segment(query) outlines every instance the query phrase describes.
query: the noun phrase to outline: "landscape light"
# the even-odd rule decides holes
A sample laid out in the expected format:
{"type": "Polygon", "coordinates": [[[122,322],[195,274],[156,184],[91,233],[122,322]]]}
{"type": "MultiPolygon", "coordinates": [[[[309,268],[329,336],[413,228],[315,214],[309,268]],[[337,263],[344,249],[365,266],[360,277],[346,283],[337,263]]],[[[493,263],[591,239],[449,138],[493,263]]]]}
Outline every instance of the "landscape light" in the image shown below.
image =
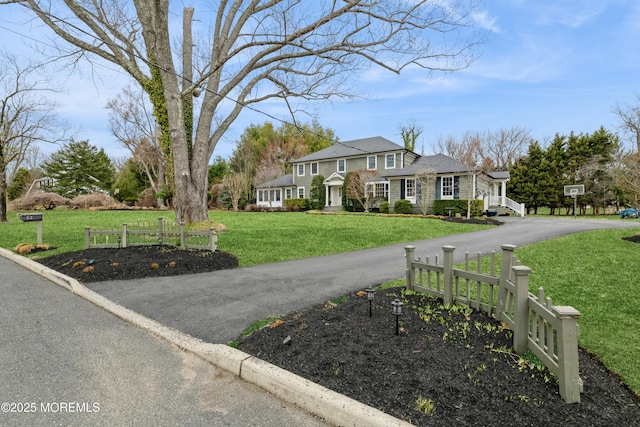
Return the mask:
{"type": "Polygon", "coordinates": [[[399,317],[402,313],[402,307],[403,303],[397,298],[393,301],[392,300],[393,313],[396,317],[396,335],[399,335],[399,317]]]}
{"type": "Polygon", "coordinates": [[[371,318],[372,316],[372,302],[374,298],[375,290],[370,286],[366,288],[367,298],[369,302],[369,314],[371,318]]]}

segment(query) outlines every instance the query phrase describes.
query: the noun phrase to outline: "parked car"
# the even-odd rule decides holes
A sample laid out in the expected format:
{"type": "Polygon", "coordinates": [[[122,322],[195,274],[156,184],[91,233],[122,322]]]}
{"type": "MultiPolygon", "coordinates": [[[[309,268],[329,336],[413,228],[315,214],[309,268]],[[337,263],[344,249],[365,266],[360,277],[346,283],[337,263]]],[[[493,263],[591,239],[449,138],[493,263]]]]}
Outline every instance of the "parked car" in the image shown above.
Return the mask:
{"type": "Polygon", "coordinates": [[[623,218],[627,217],[630,218],[637,218],[640,216],[640,212],[637,209],[630,207],[620,211],[620,217],[623,218]]]}

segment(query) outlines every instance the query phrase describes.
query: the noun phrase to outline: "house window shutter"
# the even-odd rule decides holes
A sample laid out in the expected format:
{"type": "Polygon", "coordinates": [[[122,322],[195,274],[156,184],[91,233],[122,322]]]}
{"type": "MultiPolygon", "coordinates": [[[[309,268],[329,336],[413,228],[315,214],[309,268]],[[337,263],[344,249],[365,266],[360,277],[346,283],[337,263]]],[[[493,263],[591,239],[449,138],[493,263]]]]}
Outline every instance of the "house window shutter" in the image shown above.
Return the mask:
{"type": "Polygon", "coordinates": [[[400,182],[400,199],[404,199],[405,197],[405,179],[401,179],[400,182]]]}
{"type": "Polygon", "coordinates": [[[441,177],[437,177],[436,180],[436,193],[435,198],[436,200],[440,200],[441,198],[441,177]]]}
{"type": "Polygon", "coordinates": [[[454,199],[459,199],[459,176],[455,176],[454,179],[454,199]]]}

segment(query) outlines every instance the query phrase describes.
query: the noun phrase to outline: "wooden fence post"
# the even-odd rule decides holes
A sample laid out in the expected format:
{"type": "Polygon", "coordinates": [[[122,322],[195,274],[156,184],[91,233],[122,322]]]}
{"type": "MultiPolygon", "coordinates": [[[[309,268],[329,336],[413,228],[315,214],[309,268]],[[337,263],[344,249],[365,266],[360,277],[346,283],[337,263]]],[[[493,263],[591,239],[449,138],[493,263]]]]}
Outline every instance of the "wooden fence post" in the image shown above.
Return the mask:
{"type": "Polygon", "coordinates": [[[122,248],[126,248],[128,245],[128,225],[125,223],[123,223],[121,241],[121,246],[122,248]]]}
{"type": "Polygon", "coordinates": [[[529,296],[528,287],[528,277],[532,270],[525,266],[513,266],[515,291],[514,296],[514,307],[513,320],[514,324],[513,337],[513,349],[518,354],[525,354],[528,348],[529,326],[529,313],[528,300],[529,296]]]}
{"type": "Polygon", "coordinates": [[[414,290],[415,282],[415,270],[412,264],[414,260],[415,247],[411,245],[407,245],[409,246],[405,246],[406,270],[406,290],[414,290]]]}
{"type": "Polygon", "coordinates": [[[507,244],[501,245],[502,253],[502,259],[500,271],[499,284],[498,299],[497,310],[498,320],[502,320],[502,317],[507,309],[506,305],[508,292],[506,286],[506,282],[509,278],[512,271],[511,268],[513,261],[515,245],[507,244]]]}
{"type": "Polygon", "coordinates": [[[209,241],[210,249],[213,253],[217,250],[217,235],[215,232],[215,228],[211,227],[210,229],[209,227],[209,241]]]}
{"type": "Polygon", "coordinates": [[[163,227],[163,219],[164,218],[160,217],[158,219],[158,243],[159,245],[163,245],[163,232],[164,234],[163,227]]]}
{"type": "Polygon", "coordinates": [[[90,247],[90,227],[85,226],[84,228],[85,230],[85,234],[84,238],[85,242],[85,249],[89,249],[90,247]]]}
{"type": "Polygon", "coordinates": [[[186,249],[186,241],[185,236],[186,224],[183,222],[179,224],[180,242],[180,248],[182,249],[186,249]]]}
{"type": "Polygon", "coordinates": [[[456,246],[446,245],[442,247],[443,253],[443,269],[444,267],[443,276],[443,304],[445,305],[452,304],[454,299],[453,290],[453,258],[455,247],[456,246]]]}
{"type": "Polygon", "coordinates": [[[577,319],[581,314],[571,306],[553,306],[552,310],[556,316],[561,321],[557,333],[558,340],[557,347],[559,368],[558,372],[559,382],[559,393],[566,403],[579,403],[582,389],[582,381],[579,376],[578,347],[578,330],[577,319]]]}

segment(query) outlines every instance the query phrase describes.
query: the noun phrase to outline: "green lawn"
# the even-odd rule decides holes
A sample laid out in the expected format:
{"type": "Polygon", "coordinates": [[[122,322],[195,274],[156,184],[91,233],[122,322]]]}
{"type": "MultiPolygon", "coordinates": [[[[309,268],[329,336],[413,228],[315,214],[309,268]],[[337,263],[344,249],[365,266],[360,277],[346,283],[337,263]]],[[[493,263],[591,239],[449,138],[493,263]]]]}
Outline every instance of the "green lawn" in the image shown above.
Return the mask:
{"type": "Polygon", "coordinates": [[[516,254],[522,263],[534,270],[530,277],[530,292],[535,294],[537,287],[544,287],[546,296],[552,297],[554,305],[571,305],[582,313],[578,321],[580,327],[579,344],[597,354],[610,369],[620,374],[627,384],[640,394],[640,308],[636,299],[640,291],[640,244],[626,241],[620,238],[640,234],[640,229],[602,230],[566,236],[517,249],[516,254]]]}
{"type": "MultiPolygon", "coordinates": [[[[351,215],[313,215],[302,213],[259,213],[210,211],[210,219],[227,227],[228,231],[218,235],[218,244],[221,250],[237,254],[242,266],[290,260],[312,256],[338,253],[478,230],[488,226],[455,224],[422,217],[397,217],[359,214],[351,215]]],[[[172,211],[104,211],[55,210],[43,212],[43,243],[60,248],[46,254],[52,254],[84,249],[84,227],[119,229],[123,223],[155,222],[160,216],[173,223],[175,217],[172,211]]],[[[36,223],[22,223],[15,213],[9,213],[9,223],[0,223],[0,246],[11,250],[19,243],[37,243],[36,223]]]]}
{"type": "MultiPolygon", "coordinates": [[[[538,287],[542,286],[556,305],[571,305],[581,312],[579,322],[581,330],[579,344],[597,354],[609,368],[618,373],[636,392],[640,392],[640,338],[638,334],[640,322],[640,308],[634,300],[640,292],[640,244],[624,241],[620,237],[640,234],[640,222],[638,229],[593,231],[563,237],[516,249],[516,254],[523,264],[531,268],[530,291],[535,294],[538,287]]],[[[301,213],[239,213],[212,211],[209,218],[225,225],[229,230],[219,235],[219,245],[222,250],[238,255],[242,266],[342,252],[477,230],[485,226],[451,224],[439,220],[416,217],[390,217],[371,215],[312,215],[301,213]]],[[[83,226],[107,228],[119,227],[123,223],[154,221],[161,216],[172,222],[174,218],[173,212],[135,211],[54,211],[44,212],[43,231],[43,243],[61,247],[50,254],[83,249],[83,226]]],[[[23,242],[36,243],[36,227],[34,223],[21,223],[14,213],[10,213],[10,223],[0,223],[0,246],[10,249],[23,242]]]]}

